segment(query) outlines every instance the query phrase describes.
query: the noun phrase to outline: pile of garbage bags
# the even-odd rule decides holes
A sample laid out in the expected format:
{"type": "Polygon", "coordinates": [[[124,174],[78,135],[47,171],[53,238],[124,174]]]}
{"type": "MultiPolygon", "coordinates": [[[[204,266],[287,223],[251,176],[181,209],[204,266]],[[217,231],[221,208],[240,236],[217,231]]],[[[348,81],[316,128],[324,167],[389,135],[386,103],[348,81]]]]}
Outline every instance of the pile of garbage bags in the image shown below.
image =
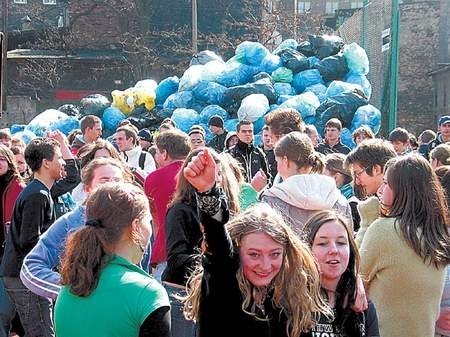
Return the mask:
{"type": "Polygon", "coordinates": [[[106,135],[112,134],[120,122],[126,118],[139,128],[146,127],[156,127],[165,117],[171,117],[180,129],[187,132],[192,125],[200,123],[206,130],[209,118],[216,114],[221,115],[229,132],[233,130],[240,119],[248,119],[255,123],[255,134],[261,133],[266,113],[278,108],[292,108],[297,110],[307,124],[314,124],[321,134],[329,118],[339,118],[343,125],[343,140],[350,146],[355,146],[351,142],[351,132],[361,125],[367,125],[377,134],[380,128],[381,112],[369,103],[372,88],[366,76],[369,71],[369,62],[366,52],[357,43],[345,44],[340,37],[324,35],[320,36],[310,35],[306,41],[284,40],[272,53],[259,42],[246,41],[237,46],[234,56],[226,61],[212,51],[203,51],[194,56],[181,77],[173,76],[164,79],[158,83],[151,78],[137,82],[134,87],[122,91],[114,90],[111,94],[112,100],[97,94],[83,98],[78,107],[66,105],[56,110],[47,110],[40,114],[22,130],[17,131],[39,136],[48,130],[59,129],[66,133],[78,127],[78,120],[85,115],[94,114],[102,119],[106,135]]]}

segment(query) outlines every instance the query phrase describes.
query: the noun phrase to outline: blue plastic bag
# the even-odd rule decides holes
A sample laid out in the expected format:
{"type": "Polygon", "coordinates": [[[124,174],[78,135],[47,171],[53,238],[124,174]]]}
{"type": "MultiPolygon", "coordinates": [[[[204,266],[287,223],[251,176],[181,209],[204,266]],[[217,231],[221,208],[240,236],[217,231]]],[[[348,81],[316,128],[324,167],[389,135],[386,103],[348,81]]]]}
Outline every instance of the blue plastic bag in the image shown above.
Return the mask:
{"type": "Polygon", "coordinates": [[[208,104],[212,104],[221,105],[224,100],[224,94],[227,88],[217,83],[205,81],[201,81],[193,88],[192,92],[195,99],[200,100],[208,104]]]}
{"type": "Polygon", "coordinates": [[[192,109],[178,108],[179,109],[175,109],[172,115],[172,119],[176,124],[178,128],[187,133],[188,132],[192,126],[199,123],[200,116],[199,115],[196,111],[192,109]]]}
{"type": "Polygon", "coordinates": [[[205,137],[206,143],[210,142],[214,136],[214,135],[211,131],[208,124],[202,123],[198,124],[205,130],[205,137]]]}
{"type": "Polygon", "coordinates": [[[282,103],[279,107],[282,108],[291,108],[295,109],[300,112],[303,118],[311,116],[315,116],[316,112],[316,109],[320,106],[320,102],[317,96],[312,92],[307,92],[302,94],[294,96],[288,100],[282,103]]]}
{"type": "Polygon", "coordinates": [[[315,94],[319,99],[320,103],[322,103],[327,98],[326,94],[327,90],[327,88],[324,84],[318,83],[320,84],[315,84],[307,87],[305,90],[305,92],[311,92],[315,94]]]}
{"type": "Polygon", "coordinates": [[[204,65],[203,70],[201,76],[201,80],[204,81],[216,82],[219,75],[225,70],[227,66],[225,63],[217,61],[211,61],[204,65]]]}
{"type": "Polygon", "coordinates": [[[240,44],[236,47],[235,57],[242,63],[255,66],[259,66],[265,57],[270,54],[269,50],[260,43],[259,42],[245,41],[240,44]]]}
{"type": "Polygon", "coordinates": [[[229,119],[224,121],[224,127],[229,131],[236,131],[236,127],[239,122],[239,119],[229,119]]]}
{"type": "Polygon", "coordinates": [[[254,134],[258,134],[261,133],[263,128],[265,124],[265,120],[264,116],[262,116],[254,122],[253,121],[254,134]]]}
{"type": "Polygon", "coordinates": [[[239,120],[248,120],[252,122],[256,121],[256,120],[264,115],[269,109],[269,102],[266,96],[261,94],[253,94],[246,97],[242,100],[241,105],[237,113],[239,120]]]}
{"type": "Polygon", "coordinates": [[[345,57],[350,73],[357,75],[367,75],[369,72],[369,60],[365,50],[356,43],[352,43],[344,46],[343,51],[343,56],[345,57]]]}
{"type": "Polygon", "coordinates": [[[203,109],[200,114],[200,123],[208,124],[209,120],[213,115],[217,115],[221,116],[223,120],[229,119],[228,118],[228,114],[226,110],[221,107],[217,105],[209,105],[203,109]]]}
{"type": "Polygon", "coordinates": [[[282,50],[287,48],[295,50],[297,50],[298,44],[298,43],[296,40],[292,39],[287,39],[283,41],[279,44],[279,45],[273,52],[273,54],[277,54],[282,51],[282,50]]]}
{"type": "Polygon", "coordinates": [[[345,78],[345,82],[356,84],[360,85],[367,99],[370,100],[371,95],[372,91],[372,87],[365,75],[360,75],[348,74],[345,78]]]}
{"type": "Polygon", "coordinates": [[[326,91],[326,96],[328,97],[332,97],[340,94],[347,91],[351,91],[355,89],[363,90],[361,86],[359,84],[355,84],[341,81],[334,81],[329,84],[329,85],[326,91]]]}
{"type": "Polygon", "coordinates": [[[79,120],[72,116],[68,116],[62,112],[54,109],[48,109],[36,116],[33,120],[29,122],[25,129],[33,132],[36,136],[40,137],[44,137],[48,131],[52,131],[59,130],[66,134],[70,133],[74,129],[79,128],[79,120]]]}
{"type": "Polygon", "coordinates": [[[227,63],[225,70],[217,77],[217,83],[227,87],[230,87],[245,84],[251,80],[253,76],[260,70],[256,67],[251,66],[237,62],[233,62],[231,63],[227,63]]]}
{"type": "Polygon", "coordinates": [[[164,103],[163,106],[166,109],[187,108],[191,108],[193,103],[194,99],[193,95],[191,91],[184,91],[180,92],[177,92],[169,96],[164,103]]]}
{"type": "Polygon", "coordinates": [[[201,81],[204,68],[204,66],[202,65],[193,65],[188,68],[184,73],[180,80],[178,90],[180,91],[191,90],[201,81]]]}
{"type": "Polygon", "coordinates": [[[316,69],[310,69],[301,72],[294,75],[294,78],[292,84],[297,93],[301,93],[305,91],[306,88],[315,84],[324,84],[324,82],[318,70],[316,69]]]}
{"type": "Polygon", "coordinates": [[[356,145],[353,140],[352,136],[352,132],[348,129],[347,128],[343,128],[341,132],[341,142],[345,145],[349,147],[351,149],[352,149],[357,146],[356,145]]]}
{"type": "Polygon", "coordinates": [[[110,107],[106,109],[105,110],[103,114],[102,121],[104,128],[111,131],[115,131],[117,128],[120,122],[126,118],[125,114],[122,113],[118,108],[114,107],[110,107]]]}
{"type": "Polygon", "coordinates": [[[359,127],[365,125],[369,126],[376,135],[379,131],[381,126],[381,112],[374,106],[369,104],[360,107],[357,109],[352,120],[351,126],[351,130],[354,131],[359,127]]]}
{"type": "Polygon", "coordinates": [[[52,124],[49,129],[52,131],[54,131],[58,130],[64,133],[66,136],[75,129],[79,129],[80,127],[80,123],[78,119],[76,117],[72,116],[68,116],[66,119],[62,119],[58,120],[53,123],[52,124]]]}
{"type": "Polygon", "coordinates": [[[16,133],[24,130],[26,126],[27,125],[17,124],[13,124],[12,126],[11,124],[10,130],[11,134],[15,134],[16,133]]]}
{"type": "Polygon", "coordinates": [[[30,141],[37,137],[32,131],[25,129],[25,130],[14,133],[14,135],[15,137],[19,137],[25,144],[29,144],[30,141]]]}
{"type": "Polygon", "coordinates": [[[268,54],[262,61],[259,68],[259,71],[269,73],[271,73],[283,65],[281,58],[277,55],[272,54],[268,54]]]}
{"type": "Polygon", "coordinates": [[[278,97],[282,95],[291,95],[289,96],[295,95],[295,91],[291,84],[287,83],[275,83],[274,86],[275,91],[277,96],[278,97]]]}
{"type": "Polygon", "coordinates": [[[177,76],[174,76],[166,78],[159,83],[155,90],[156,98],[156,104],[159,105],[163,105],[167,98],[172,94],[176,92],[177,92],[179,85],[179,79],[177,76]]]}

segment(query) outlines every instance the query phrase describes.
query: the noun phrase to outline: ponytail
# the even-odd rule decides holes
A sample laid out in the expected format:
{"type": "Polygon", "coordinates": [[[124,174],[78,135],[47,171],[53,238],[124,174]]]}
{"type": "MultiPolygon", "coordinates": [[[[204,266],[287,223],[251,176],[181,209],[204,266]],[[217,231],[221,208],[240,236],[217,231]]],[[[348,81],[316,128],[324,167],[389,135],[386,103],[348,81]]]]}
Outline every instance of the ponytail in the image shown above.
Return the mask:
{"type": "Polygon", "coordinates": [[[311,173],[321,174],[325,166],[325,164],[322,155],[316,152],[314,152],[308,156],[308,163],[311,167],[312,168],[311,173]]]}
{"type": "Polygon", "coordinates": [[[70,291],[75,295],[82,297],[86,297],[90,295],[97,286],[101,272],[107,261],[107,257],[110,253],[104,233],[104,228],[88,225],[76,231],[69,236],[61,263],[60,273],[61,275],[61,285],[70,285],[70,291]]]}

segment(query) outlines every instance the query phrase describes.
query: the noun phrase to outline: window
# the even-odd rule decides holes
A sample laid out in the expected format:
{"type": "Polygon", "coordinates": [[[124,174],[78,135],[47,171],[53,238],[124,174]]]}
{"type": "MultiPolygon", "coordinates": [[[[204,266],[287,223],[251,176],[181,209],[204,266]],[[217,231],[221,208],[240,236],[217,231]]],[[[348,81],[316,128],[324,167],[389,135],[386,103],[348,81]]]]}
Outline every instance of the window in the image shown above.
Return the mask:
{"type": "Polygon", "coordinates": [[[46,5],[56,5],[56,0],[43,0],[43,4],[46,5]]]}
{"type": "Polygon", "coordinates": [[[300,13],[305,13],[309,11],[311,7],[310,2],[311,1],[299,1],[297,4],[297,12],[300,13]]]}
{"type": "Polygon", "coordinates": [[[14,4],[27,4],[27,0],[14,0],[14,4]]]}
{"type": "Polygon", "coordinates": [[[334,14],[335,12],[338,8],[338,1],[336,0],[330,0],[326,2],[326,14],[334,14]]]}
{"type": "Polygon", "coordinates": [[[363,7],[363,1],[351,1],[351,7],[352,9],[361,8],[363,7]]]}

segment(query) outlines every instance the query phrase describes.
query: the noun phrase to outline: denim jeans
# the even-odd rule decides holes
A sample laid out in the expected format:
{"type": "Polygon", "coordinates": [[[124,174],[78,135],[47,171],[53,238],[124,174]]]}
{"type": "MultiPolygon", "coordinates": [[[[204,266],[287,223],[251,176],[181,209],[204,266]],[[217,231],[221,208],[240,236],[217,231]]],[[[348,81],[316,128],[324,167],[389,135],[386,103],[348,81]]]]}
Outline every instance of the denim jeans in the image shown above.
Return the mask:
{"type": "Polygon", "coordinates": [[[162,283],[162,275],[164,271],[167,266],[167,262],[161,262],[156,265],[156,267],[152,268],[152,274],[155,279],[160,283],[162,283]]]}
{"type": "Polygon", "coordinates": [[[185,290],[180,286],[172,285],[166,282],[163,282],[163,285],[168,293],[171,306],[171,323],[172,337],[196,337],[196,326],[194,322],[186,319],[183,314],[183,303],[175,296],[185,296],[186,294],[185,290]]]}
{"type": "Polygon", "coordinates": [[[11,299],[14,303],[22,324],[25,331],[25,337],[54,337],[54,333],[52,319],[52,304],[51,300],[37,295],[33,293],[23,285],[19,277],[3,277],[4,286],[11,299]]]}
{"type": "Polygon", "coordinates": [[[15,309],[14,304],[11,300],[4,287],[2,278],[0,278],[0,337],[8,337],[10,332],[11,322],[15,315],[15,309]]]}

